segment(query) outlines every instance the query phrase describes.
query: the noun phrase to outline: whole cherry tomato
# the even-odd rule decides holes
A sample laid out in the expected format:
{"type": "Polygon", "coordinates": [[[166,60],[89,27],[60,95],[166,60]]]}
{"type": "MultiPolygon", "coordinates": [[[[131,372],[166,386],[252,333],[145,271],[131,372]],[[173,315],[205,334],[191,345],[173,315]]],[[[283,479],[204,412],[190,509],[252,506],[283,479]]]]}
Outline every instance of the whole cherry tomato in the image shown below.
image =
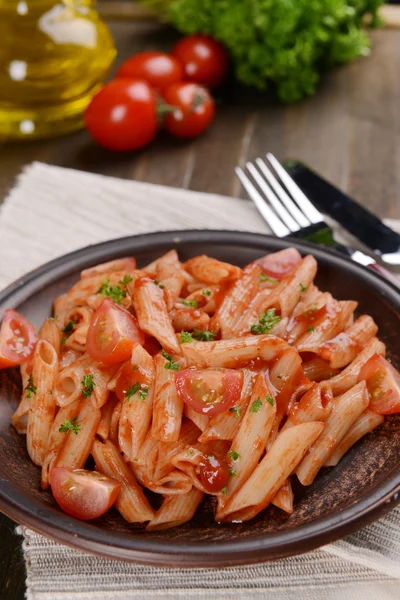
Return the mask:
{"type": "Polygon", "coordinates": [[[182,63],[171,55],[162,52],[152,51],[146,51],[137,54],[126,60],[117,71],[116,78],[136,78],[146,80],[150,85],[158,90],[162,90],[169,85],[184,80],[184,71],[182,63]]]}
{"type": "Polygon", "coordinates": [[[86,127],[94,139],[101,145],[110,150],[123,151],[128,151],[140,149],[150,143],[156,134],[158,125],[157,120],[157,100],[156,93],[150,85],[145,80],[119,79],[107,83],[93,99],[87,108],[84,117],[86,127]]]}
{"type": "Polygon", "coordinates": [[[216,87],[226,78],[228,71],[228,55],[223,45],[209,36],[198,34],[183,37],[173,48],[172,53],[184,66],[185,78],[204,85],[210,88],[216,87]]]}
{"type": "Polygon", "coordinates": [[[214,102],[208,91],[203,87],[193,83],[182,83],[173,84],[165,89],[163,93],[163,97],[166,102],[171,108],[171,112],[166,115],[164,123],[165,129],[174,136],[181,138],[188,138],[195,137],[204,131],[209,125],[214,117],[215,109],[214,102]]]}

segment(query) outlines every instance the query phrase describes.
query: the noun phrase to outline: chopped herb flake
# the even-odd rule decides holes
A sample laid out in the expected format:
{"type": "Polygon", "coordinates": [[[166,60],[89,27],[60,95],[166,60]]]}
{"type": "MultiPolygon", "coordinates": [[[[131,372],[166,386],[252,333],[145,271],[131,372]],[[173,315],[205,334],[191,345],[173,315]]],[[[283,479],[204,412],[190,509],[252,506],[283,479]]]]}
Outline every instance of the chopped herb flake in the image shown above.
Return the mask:
{"type": "Polygon", "coordinates": [[[241,411],[241,407],[236,406],[229,408],[229,412],[231,412],[235,413],[235,418],[239,419],[240,417],[241,411]]]}
{"type": "Polygon", "coordinates": [[[212,293],[211,290],[206,289],[202,291],[202,294],[208,297],[211,296],[212,293]]]}
{"type": "Polygon", "coordinates": [[[195,328],[193,332],[193,338],[200,341],[204,341],[208,342],[209,341],[213,341],[216,335],[216,333],[212,331],[203,331],[195,328]]]}
{"type": "Polygon", "coordinates": [[[126,291],[121,288],[121,287],[117,285],[111,286],[109,284],[110,279],[106,279],[97,292],[97,294],[101,294],[104,296],[108,297],[118,304],[121,304],[122,299],[126,297],[126,291]]]}
{"type": "Polygon", "coordinates": [[[268,403],[272,406],[274,406],[275,402],[273,397],[269,395],[266,395],[266,399],[268,403]]]}
{"type": "Polygon", "coordinates": [[[139,397],[141,401],[142,401],[146,400],[148,393],[149,390],[148,387],[142,387],[139,391],[139,397]]]}
{"type": "Polygon", "coordinates": [[[253,402],[250,408],[250,412],[254,413],[258,413],[260,410],[262,406],[262,400],[259,398],[253,402]]]}
{"type": "Polygon", "coordinates": [[[307,286],[303,286],[305,285],[302,283],[298,284],[300,285],[301,292],[305,292],[307,290],[307,286]]]}
{"type": "Polygon", "coordinates": [[[282,379],[282,374],[278,374],[277,377],[278,379],[282,379]]]}
{"type": "Polygon", "coordinates": [[[70,431],[76,435],[78,435],[78,434],[81,429],[81,425],[77,420],[78,416],[74,416],[72,420],[64,420],[59,429],[59,432],[66,433],[70,431]]]}
{"type": "Polygon", "coordinates": [[[186,306],[191,307],[196,309],[198,308],[198,304],[196,300],[194,299],[192,300],[182,300],[182,303],[186,306]]]}
{"type": "Polygon", "coordinates": [[[264,334],[269,332],[272,328],[275,325],[281,321],[281,317],[275,315],[275,308],[272,308],[263,313],[259,320],[259,323],[251,326],[251,332],[258,334],[264,334]]]}
{"type": "Polygon", "coordinates": [[[64,334],[68,335],[73,331],[75,324],[73,320],[70,320],[66,325],[62,331],[64,334]]]}
{"type": "Polygon", "coordinates": [[[134,385],[129,387],[125,395],[126,401],[126,402],[130,402],[129,401],[133,395],[137,393],[141,386],[140,383],[136,382],[134,385]]]}
{"type": "Polygon", "coordinates": [[[230,472],[229,473],[231,477],[237,477],[238,475],[238,474],[234,469],[230,469],[230,472]]]}
{"type": "Polygon", "coordinates": [[[54,317],[50,317],[49,320],[54,322],[58,320],[59,316],[57,315],[54,317]]]}
{"type": "Polygon", "coordinates": [[[307,332],[313,332],[315,331],[315,327],[314,326],[310,326],[307,328],[307,332]]]}
{"type": "Polygon", "coordinates": [[[164,289],[165,287],[165,285],[161,282],[159,280],[155,279],[154,282],[154,284],[158,286],[160,289],[164,289]]]}
{"type": "Polygon", "coordinates": [[[28,380],[28,384],[25,389],[27,398],[30,399],[32,394],[36,395],[37,391],[37,387],[34,384],[33,378],[32,375],[30,375],[28,380]]]}
{"type": "Polygon", "coordinates": [[[190,332],[182,331],[181,331],[180,335],[180,339],[181,343],[188,343],[193,342],[193,337],[191,333],[190,332]]]}
{"type": "Polygon", "coordinates": [[[125,275],[121,281],[117,282],[125,287],[126,287],[128,283],[129,283],[134,280],[133,279],[131,276],[127,275],[125,275]]]}
{"type": "Polygon", "coordinates": [[[241,455],[235,451],[230,450],[228,453],[228,456],[234,460],[235,461],[236,461],[241,458],[241,455]]]}
{"type": "Polygon", "coordinates": [[[226,494],[227,492],[227,487],[225,486],[221,489],[221,493],[226,494]]]}
{"type": "Polygon", "coordinates": [[[68,338],[64,336],[64,337],[61,338],[60,342],[62,345],[66,343],[67,339],[68,338]]]}
{"type": "Polygon", "coordinates": [[[187,450],[186,454],[187,453],[189,455],[190,455],[194,454],[194,449],[190,448],[192,449],[187,450]]]}
{"type": "Polygon", "coordinates": [[[165,365],[164,367],[165,369],[178,371],[179,369],[179,363],[173,360],[172,356],[163,350],[162,349],[161,355],[168,361],[165,365]]]}
{"type": "Polygon", "coordinates": [[[82,380],[81,383],[82,388],[81,392],[84,398],[88,398],[92,395],[94,388],[95,384],[93,375],[85,375],[82,380]]]}
{"type": "Polygon", "coordinates": [[[260,282],[267,282],[267,281],[274,284],[274,285],[278,285],[279,284],[279,280],[272,278],[268,277],[264,272],[260,273],[260,282]]]}
{"type": "Polygon", "coordinates": [[[138,365],[135,365],[132,367],[134,371],[138,370],[139,369],[138,365]]]}

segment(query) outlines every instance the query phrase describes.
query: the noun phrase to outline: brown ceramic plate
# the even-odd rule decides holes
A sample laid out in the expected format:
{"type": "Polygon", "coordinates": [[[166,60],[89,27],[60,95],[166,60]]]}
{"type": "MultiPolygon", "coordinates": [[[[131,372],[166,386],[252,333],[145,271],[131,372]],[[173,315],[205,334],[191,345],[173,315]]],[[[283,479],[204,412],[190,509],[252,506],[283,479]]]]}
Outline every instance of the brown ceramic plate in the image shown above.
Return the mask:
{"type": "MultiPolygon", "coordinates": [[[[192,520],[181,527],[160,532],[146,533],[142,526],[127,524],[114,509],[101,518],[90,522],[78,521],[61,512],[49,492],[40,491],[40,470],[30,461],[25,448],[25,438],[16,434],[9,421],[20,397],[21,383],[17,369],[0,372],[0,509],[11,518],[61,543],[104,556],[157,565],[206,567],[242,564],[270,560],[305,552],[349,534],[387,513],[400,499],[400,415],[389,417],[383,425],[360,441],[334,469],[327,469],[320,473],[311,487],[295,489],[295,509],[291,517],[272,506],[250,522],[242,524],[219,524],[214,522],[211,504],[206,499],[192,520]]],[[[263,235],[233,232],[187,231],[150,234],[116,240],[83,249],[51,262],[16,282],[0,294],[0,320],[6,307],[15,308],[38,325],[50,314],[53,300],[68,289],[79,276],[79,271],[97,263],[132,254],[144,265],[172,247],[177,248],[182,259],[204,253],[242,266],[265,253],[293,245],[303,254],[311,252],[319,262],[318,285],[340,299],[356,299],[359,303],[359,311],[370,314],[378,322],[381,337],[395,366],[400,367],[398,338],[400,321],[400,292],[385,280],[336,253],[305,242],[281,240],[263,235]]]]}

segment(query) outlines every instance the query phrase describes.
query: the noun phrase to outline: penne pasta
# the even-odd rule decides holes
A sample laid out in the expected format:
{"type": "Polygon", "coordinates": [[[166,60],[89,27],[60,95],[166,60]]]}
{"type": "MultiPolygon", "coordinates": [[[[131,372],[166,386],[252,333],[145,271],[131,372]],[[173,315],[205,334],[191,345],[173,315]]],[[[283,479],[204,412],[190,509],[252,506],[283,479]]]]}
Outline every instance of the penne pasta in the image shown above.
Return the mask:
{"type": "Polygon", "coordinates": [[[352,446],[364,436],[372,431],[377,427],[384,422],[384,416],[378,414],[366,409],[361,415],[353,424],[345,435],[325,462],[323,466],[336,466],[341,459],[352,446]]]}
{"type": "Polygon", "coordinates": [[[169,314],[173,326],[176,331],[189,331],[194,329],[198,329],[202,330],[208,328],[210,317],[204,310],[196,308],[178,307],[172,310],[169,314]]]}
{"type": "Polygon", "coordinates": [[[297,468],[296,474],[300,482],[304,485],[310,485],[314,480],[319,470],[338,445],[347,432],[368,406],[369,402],[369,395],[365,382],[361,382],[342,395],[332,401],[332,411],[325,423],[325,427],[320,437],[309,450],[303,460],[297,468]]]}
{"type": "Polygon", "coordinates": [[[18,406],[12,417],[12,423],[16,430],[20,434],[27,434],[28,416],[31,400],[30,399],[31,395],[27,389],[29,386],[29,379],[32,373],[32,359],[31,359],[20,366],[20,370],[22,382],[22,395],[18,406]]]}
{"type": "Polygon", "coordinates": [[[175,376],[176,372],[168,368],[169,361],[161,355],[154,356],[155,376],[154,402],[152,428],[152,435],[154,439],[167,442],[176,441],[179,437],[182,419],[183,409],[183,402],[177,392],[175,384],[175,376]]]}
{"type": "Polygon", "coordinates": [[[100,438],[104,440],[108,439],[110,433],[113,414],[116,406],[120,402],[115,394],[110,394],[110,396],[106,403],[101,407],[101,417],[99,425],[96,433],[100,438]]]}
{"type": "Polygon", "coordinates": [[[156,481],[161,479],[174,469],[174,467],[171,461],[173,457],[183,451],[187,446],[191,446],[196,443],[199,437],[200,431],[198,427],[192,422],[188,420],[183,422],[178,440],[175,442],[158,442],[158,449],[157,462],[154,470],[153,477],[156,481]]]}
{"type": "Polygon", "coordinates": [[[304,334],[297,342],[296,345],[298,352],[314,352],[318,354],[320,346],[325,342],[342,332],[351,315],[352,315],[357,306],[357,302],[347,301],[340,301],[330,304],[326,304],[322,310],[324,314],[310,326],[304,334]]]}
{"type": "Polygon", "coordinates": [[[193,486],[191,478],[178,469],[174,469],[164,476],[156,481],[152,481],[144,477],[144,485],[153,492],[163,495],[176,495],[188,493],[193,486]]]}
{"type": "Polygon", "coordinates": [[[60,356],[60,345],[61,339],[60,330],[56,323],[56,321],[51,318],[47,318],[43,323],[38,332],[38,340],[43,340],[49,343],[54,349],[58,357],[60,356]]]}
{"type": "Polygon", "coordinates": [[[127,464],[122,458],[116,446],[109,440],[104,443],[97,440],[92,445],[91,452],[96,464],[96,469],[102,473],[119,481],[123,485],[116,501],[115,506],[125,520],[130,523],[150,521],[154,516],[154,512],[149,503],[141,488],[138,484],[133,473],[127,464]]]}
{"type": "Polygon", "coordinates": [[[176,250],[171,250],[171,251],[162,256],[157,262],[155,270],[156,279],[162,283],[168,293],[168,308],[170,310],[180,295],[183,288],[186,282],[184,271],[177,254],[176,250]]]}
{"type": "Polygon", "coordinates": [[[348,365],[351,361],[355,359],[358,354],[369,340],[376,335],[378,328],[373,319],[367,315],[362,315],[349,327],[343,332],[338,333],[334,338],[323,343],[318,350],[318,354],[324,359],[329,361],[330,367],[335,368],[342,368],[348,365]]]}
{"type": "Polygon", "coordinates": [[[197,412],[191,408],[186,404],[185,404],[183,408],[183,414],[195,424],[200,431],[205,431],[207,428],[211,418],[208,415],[197,412]]]}
{"type": "Polygon", "coordinates": [[[185,270],[198,280],[210,284],[219,284],[223,282],[231,282],[236,280],[241,276],[242,272],[239,267],[202,255],[188,260],[184,265],[185,270]]]}
{"type": "Polygon", "coordinates": [[[287,479],[283,485],[278,491],[274,497],[271,501],[271,503],[278,508],[289,514],[293,513],[294,500],[294,496],[290,479],[287,479]]]}
{"type": "Polygon", "coordinates": [[[328,382],[319,384],[314,383],[306,393],[301,397],[300,401],[293,405],[283,428],[286,429],[300,423],[315,421],[325,422],[330,414],[333,407],[332,403],[333,397],[332,391],[328,382]]]}
{"type": "Polygon", "coordinates": [[[237,522],[249,520],[268,505],[290,475],[296,468],[307,451],[322,432],[325,424],[318,422],[314,422],[297,425],[281,433],[247,481],[233,497],[229,503],[224,509],[224,520],[237,522]]]}
{"type": "Polygon", "coordinates": [[[157,531],[181,525],[191,519],[194,515],[203,497],[203,493],[195,488],[183,495],[169,495],[165,497],[162,505],[145,529],[148,531],[157,531]]]}
{"type": "Polygon", "coordinates": [[[43,465],[52,425],[54,419],[56,406],[53,394],[53,388],[58,372],[58,358],[57,353],[53,346],[47,341],[40,339],[37,343],[33,356],[31,394],[28,416],[27,437],[27,450],[32,461],[39,466],[43,465]]]}

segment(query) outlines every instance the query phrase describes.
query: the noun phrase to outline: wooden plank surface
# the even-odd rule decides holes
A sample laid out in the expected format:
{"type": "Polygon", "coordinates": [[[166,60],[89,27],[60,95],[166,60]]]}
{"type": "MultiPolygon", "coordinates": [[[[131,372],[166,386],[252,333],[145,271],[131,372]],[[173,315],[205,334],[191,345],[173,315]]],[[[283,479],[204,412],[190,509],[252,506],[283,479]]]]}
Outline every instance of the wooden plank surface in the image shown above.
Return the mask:
{"type": "MultiPolygon", "coordinates": [[[[266,94],[255,92],[233,85],[228,86],[218,98],[218,113],[214,124],[201,139],[182,143],[162,133],[150,148],[142,152],[123,155],[110,153],[96,146],[84,131],[56,140],[0,146],[0,202],[6,195],[24,166],[34,160],[113,176],[230,195],[244,195],[233,172],[233,168],[268,151],[274,152],[279,158],[294,157],[309,163],[325,177],[341,187],[382,217],[400,218],[400,131],[399,127],[400,73],[398,66],[400,51],[400,30],[388,29],[373,32],[374,50],[372,56],[337,70],[325,77],[317,95],[297,105],[285,107],[278,104],[266,94]]],[[[0,599],[5,600],[23,600],[24,567],[20,549],[20,540],[14,533],[14,525],[4,517],[0,517],[0,599]]],[[[119,51],[119,62],[139,49],[152,48],[169,49],[177,36],[174,31],[155,22],[121,22],[112,22],[111,26],[119,51]]]]}

